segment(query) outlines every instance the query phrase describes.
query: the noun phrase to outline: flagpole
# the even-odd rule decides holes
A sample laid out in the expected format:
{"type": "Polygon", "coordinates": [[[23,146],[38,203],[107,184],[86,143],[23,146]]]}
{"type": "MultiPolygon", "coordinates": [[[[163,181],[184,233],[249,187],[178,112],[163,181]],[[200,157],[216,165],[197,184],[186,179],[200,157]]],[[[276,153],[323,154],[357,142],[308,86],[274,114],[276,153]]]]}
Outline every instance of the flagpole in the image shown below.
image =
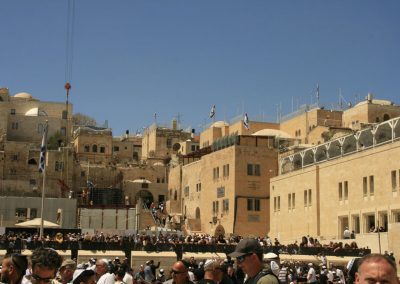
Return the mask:
{"type": "Polygon", "coordinates": [[[42,169],[43,175],[42,191],[41,198],[41,217],[40,230],[39,239],[42,240],[43,238],[43,234],[44,222],[43,218],[44,208],[45,190],[46,178],[46,165],[45,167],[46,159],[46,155],[45,157],[46,151],[47,136],[48,126],[48,120],[46,120],[46,124],[45,125],[43,138],[41,148],[41,156],[44,155],[44,160],[42,165],[42,161],[40,161],[40,166],[44,168],[42,169]]]}

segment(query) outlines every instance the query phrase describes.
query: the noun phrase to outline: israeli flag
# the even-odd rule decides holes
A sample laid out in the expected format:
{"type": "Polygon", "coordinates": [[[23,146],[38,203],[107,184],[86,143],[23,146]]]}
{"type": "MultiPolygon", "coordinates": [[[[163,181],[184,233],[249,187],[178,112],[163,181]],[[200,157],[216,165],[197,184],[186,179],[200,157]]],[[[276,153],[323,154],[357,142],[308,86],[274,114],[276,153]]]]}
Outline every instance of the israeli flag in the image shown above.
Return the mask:
{"type": "Polygon", "coordinates": [[[247,114],[246,112],[244,116],[243,123],[244,126],[248,131],[249,127],[249,119],[247,114]]]}
{"type": "Polygon", "coordinates": [[[215,116],[215,105],[213,105],[210,112],[209,117],[212,118],[215,116]]]}
{"type": "Polygon", "coordinates": [[[46,123],[46,125],[44,128],[44,129],[41,146],[40,150],[39,167],[39,172],[44,172],[45,168],[46,150],[47,130],[48,126],[46,123]]]}

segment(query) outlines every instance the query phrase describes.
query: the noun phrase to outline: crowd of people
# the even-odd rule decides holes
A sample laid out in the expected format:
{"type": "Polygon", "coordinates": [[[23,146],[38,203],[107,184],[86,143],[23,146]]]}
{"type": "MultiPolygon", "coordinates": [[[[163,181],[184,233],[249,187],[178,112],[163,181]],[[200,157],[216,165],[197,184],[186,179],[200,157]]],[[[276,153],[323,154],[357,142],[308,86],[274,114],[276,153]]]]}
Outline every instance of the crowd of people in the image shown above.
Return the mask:
{"type": "Polygon", "coordinates": [[[198,262],[195,258],[176,261],[167,272],[160,267],[160,262],[155,263],[154,259],[149,259],[137,267],[132,268],[127,258],[120,260],[117,256],[114,260],[90,258],[87,262],[77,263],[76,259],[63,259],[53,248],[39,248],[33,251],[29,261],[25,255],[14,253],[8,254],[3,258],[0,278],[2,283],[37,283],[110,284],[114,283],[123,284],[198,284],[254,284],[337,283],[399,283],[394,257],[389,255],[369,254],[358,260],[350,262],[346,267],[334,266],[328,267],[325,255],[318,255],[313,262],[307,263],[296,261],[281,261],[278,255],[271,252],[265,255],[260,240],[253,238],[246,238],[240,240],[235,247],[234,251],[229,254],[226,259],[204,259],[198,262]]]}
{"type": "MultiPolygon", "coordinates": [[[[10,246],[19,245],[26,245],[38,243],[81,243],[91,243],[96,244],[100,243],[121,245],[128,244],[135,245],[140,248],[144,248],[149,245],[153,245],[170,244],[175,245],[180,244],[203,245],[236,245],[242,238],[242,236],[236,236],[224,237],[221,235],[217,237],[207,234],[198,234],[186,235],[174,233],[144,234],[133,234],[127,235],[109,234],[101,232],[91,233],[81,233],[77,232],[71,233],[63,233],[59,232],[52,235],[48,234],[40,241],[38,233],[15,233],[11,232],[7,234],[0,235],[0,246],[6,244],[10,246]]],[[[321,244],[318,239],[310,236],[303,236],[300,242],[296,241],[288,244],[281,244],[277,238],[272,239],[268,236],[257,238],[263,247],[279,247],[281,251],[285,251],[292,254],[296,254],[302,248],[323,248],[335,251],[342,249],[358,249],[357,243],[353,240],[351,243],[335,242],[331,241],[325,244],[321,244]]]]}

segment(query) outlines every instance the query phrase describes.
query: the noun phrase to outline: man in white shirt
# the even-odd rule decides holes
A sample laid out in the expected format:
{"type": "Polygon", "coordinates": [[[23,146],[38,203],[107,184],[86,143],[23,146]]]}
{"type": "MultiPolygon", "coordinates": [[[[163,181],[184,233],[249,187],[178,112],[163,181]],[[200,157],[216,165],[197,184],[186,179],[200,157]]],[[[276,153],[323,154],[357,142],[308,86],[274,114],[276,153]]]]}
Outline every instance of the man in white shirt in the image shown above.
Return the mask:
{"type": "Polygon", "coordinates": [[[308,266],[309,266],[309,270],[307,274],[307,283],[317,283],[316,274],[316,272],[313,266],[313,263],[309,263],[308,266]]]}
{"type": "Polygon", "coordinates": [[[109,274],[108,260],[106,259],[100,259],[96,261],[96,266],[95,270],[97,278],[97,284],[114,284],[115,282],[115,278],[114,274],[110,273],[109,274]]]}

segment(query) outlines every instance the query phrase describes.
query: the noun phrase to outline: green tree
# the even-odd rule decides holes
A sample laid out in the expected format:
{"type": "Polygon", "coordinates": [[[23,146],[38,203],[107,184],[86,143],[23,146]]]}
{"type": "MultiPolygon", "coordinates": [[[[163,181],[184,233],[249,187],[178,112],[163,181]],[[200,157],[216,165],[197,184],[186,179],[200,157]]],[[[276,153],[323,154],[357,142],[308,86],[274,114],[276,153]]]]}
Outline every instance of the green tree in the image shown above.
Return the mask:
{"type": "Polygon", "coordinates": [[[50,150],[55,150],[64,145],[65,147],[65,135],[62,135],[60,131],[55,132],[52,136],[48,137],[47,144],[47,148],[50,150]]]}
{"type": "Polygon", "coordinates": [[[77,113],[73,115],[72,119],[73,125],[89,126],[93,126],[97,125],[97,123],[95,119],[91,117],[80,113],[77,113]]]}

